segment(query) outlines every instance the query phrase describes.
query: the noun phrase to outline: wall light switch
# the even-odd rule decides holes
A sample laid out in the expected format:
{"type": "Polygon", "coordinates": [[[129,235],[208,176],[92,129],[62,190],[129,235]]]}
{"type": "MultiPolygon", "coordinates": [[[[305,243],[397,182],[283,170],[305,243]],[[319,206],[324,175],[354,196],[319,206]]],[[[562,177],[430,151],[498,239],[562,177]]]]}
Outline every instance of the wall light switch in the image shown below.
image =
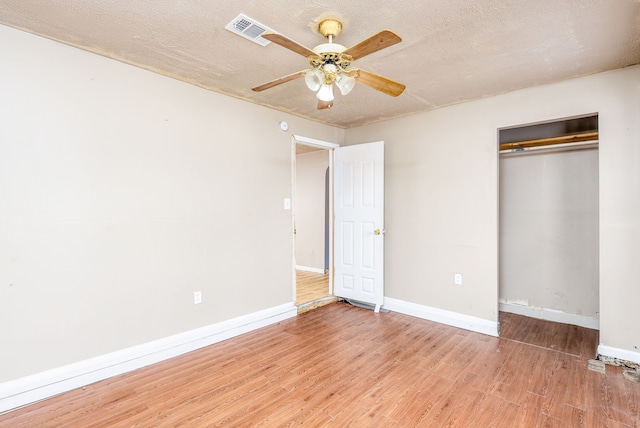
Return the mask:
{"type": "Polygon", "coordinates": [[[201,291],[194,291],[194,304],[198,304],[202,303],[202,295],[201,291]]]}
{"type": "Polygon", "coordinates": [[[455,274],[454,277],[454,281],[455,285],[462,285],[462,274],[455,274]]]}
{"type": "Polygon", "coordinates": [[[289,198],[284,198],[284,209],[286,210],[290,210],[291,208],[291,199],[289,198]]]}

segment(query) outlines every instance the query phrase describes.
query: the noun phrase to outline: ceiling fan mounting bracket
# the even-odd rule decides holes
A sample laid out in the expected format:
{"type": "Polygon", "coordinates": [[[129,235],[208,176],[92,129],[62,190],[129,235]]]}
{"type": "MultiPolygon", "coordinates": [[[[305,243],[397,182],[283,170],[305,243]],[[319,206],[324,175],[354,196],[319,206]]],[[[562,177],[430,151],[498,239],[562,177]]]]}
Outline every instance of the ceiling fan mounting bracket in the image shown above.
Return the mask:
{"type": "Polygon", "coordinates": [[[337,37],[341,32],[343,27],[341,22],[335,19],[327,19],[320,22],[318,26],[318,31],[326,38],[332,37],[337,37]]]}

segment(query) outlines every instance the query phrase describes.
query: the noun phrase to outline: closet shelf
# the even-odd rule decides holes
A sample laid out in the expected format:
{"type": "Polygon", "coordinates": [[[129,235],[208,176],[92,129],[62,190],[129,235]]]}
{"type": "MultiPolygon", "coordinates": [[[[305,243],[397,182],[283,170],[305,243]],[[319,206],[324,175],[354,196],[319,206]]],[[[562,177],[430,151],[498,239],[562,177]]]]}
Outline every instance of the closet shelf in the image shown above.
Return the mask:
{"type": "Polygon", "coordinates": [[[599,136],[599,132],[593,132],[570,135],[548,138],[513,142],[500,144],[500,150],[508,150],[512,149],[533,147],[548,146],[563,144],[577,143],[581,142],[598,140],[599,136]]]}

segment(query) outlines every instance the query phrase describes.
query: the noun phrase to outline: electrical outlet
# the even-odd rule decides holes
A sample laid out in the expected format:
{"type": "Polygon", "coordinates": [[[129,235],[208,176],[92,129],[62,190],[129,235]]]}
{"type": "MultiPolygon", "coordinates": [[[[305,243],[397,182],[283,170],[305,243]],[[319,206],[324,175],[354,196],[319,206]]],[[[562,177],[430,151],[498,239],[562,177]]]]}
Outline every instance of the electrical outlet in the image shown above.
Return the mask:
{"type": "Polygon", "coordinates": [[[455,274],[454,277],[454,284],[457,285],[462,285],[462,274],[455,274]]]}
{"type": "Polygon", "coordinates": [[[201,291],[194,291],[194,304],[198,304],[202,303],[202,295],[201,291]]]}

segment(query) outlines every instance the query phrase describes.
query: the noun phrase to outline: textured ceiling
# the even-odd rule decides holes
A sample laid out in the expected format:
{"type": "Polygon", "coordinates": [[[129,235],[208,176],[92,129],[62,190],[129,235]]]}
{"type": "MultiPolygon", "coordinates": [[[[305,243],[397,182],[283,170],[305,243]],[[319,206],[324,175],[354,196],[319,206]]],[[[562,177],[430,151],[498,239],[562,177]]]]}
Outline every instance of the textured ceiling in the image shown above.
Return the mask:
{"type": "Polygon", "coordinates": [[[280,0],[263,1],[157,0],[1,0],[0,5],[0,23],[34,33],[213,90],[314,120],[342,127],[351,127],[523,88],[640,63],[640,0],[468,0],[372,1],[368,0],[295,2],[280,0]],[[344,22],[344,31],[335,41],[348,47],[384,29],[391,29],[403,38],[403,42],[356,61],[355,66],[406,84],[407,90],[396,99],[359,84],[346,98],[337,93],[334,108],[318,111],[314,94],[298,79],[259,93],[249,90],[253,86],[309,67],[306,59],[273,43],[263,47],[223,29],[240,12],[309,48],[325,41],[316,30],[318,21],[329,17],[338,18],[344,22]]]}

